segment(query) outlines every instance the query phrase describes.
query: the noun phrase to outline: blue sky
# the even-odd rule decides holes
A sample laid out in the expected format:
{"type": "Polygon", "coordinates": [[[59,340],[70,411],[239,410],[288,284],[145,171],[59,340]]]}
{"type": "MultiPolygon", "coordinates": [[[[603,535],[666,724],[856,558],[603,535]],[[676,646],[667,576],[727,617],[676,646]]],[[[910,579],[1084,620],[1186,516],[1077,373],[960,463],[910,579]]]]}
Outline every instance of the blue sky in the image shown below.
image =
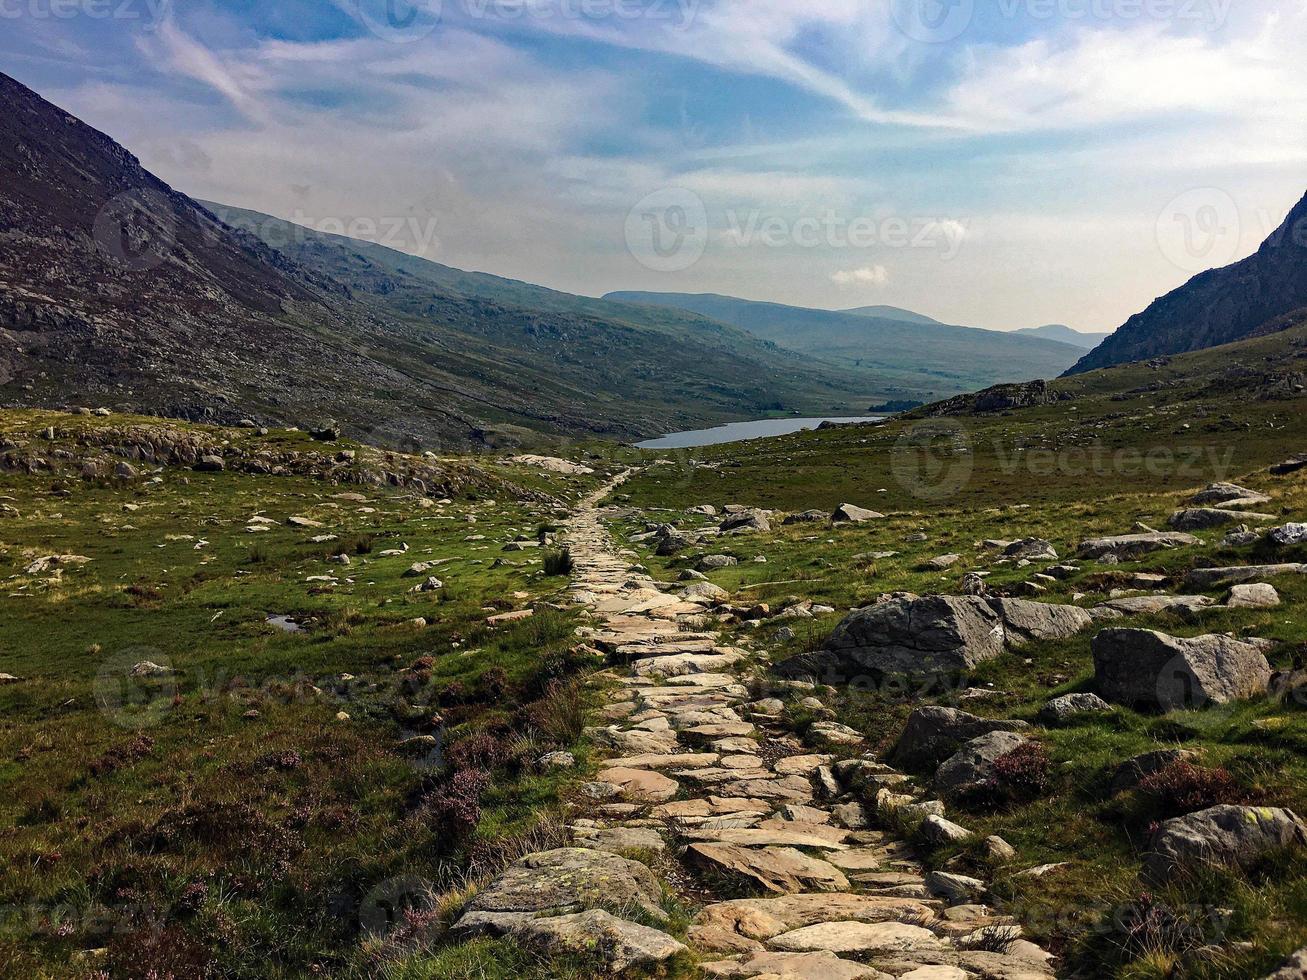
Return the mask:
{"type": "Polygon", "coordinates": [[[615,288],[711,292],[833,308],[888,302],[954,322],[1008,329],[1053,321],[1106,331],[1197,271],[1251,253],[1307,188],[1307,0],[638,0],[0,0],[0,68],[119,140],[183,192],[373,239],[447,263],[595,295],[615,288]]]}

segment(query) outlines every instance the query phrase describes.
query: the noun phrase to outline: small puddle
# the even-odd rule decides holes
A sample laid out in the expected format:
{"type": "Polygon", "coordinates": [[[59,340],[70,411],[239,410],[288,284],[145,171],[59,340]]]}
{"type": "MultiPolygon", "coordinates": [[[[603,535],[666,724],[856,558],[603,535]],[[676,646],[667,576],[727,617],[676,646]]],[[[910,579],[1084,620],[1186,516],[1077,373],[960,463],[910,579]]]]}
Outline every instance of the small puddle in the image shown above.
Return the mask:
{"type": "Polygon", "coordinates": [[[266,618],[266,622],[276,628],[288,633],[298,633],[303,632],[303,627],[287,615],[269,614],[266,618]]]}
{"type": "MultiPolygon", "coordinates": [[[[435,739],[433,747],[423,754],[412,754],[408,756],[411,766],[420,771],[432,771],[444,768],[445,764],[443,753],[443,746],[445,731],[445,727],[442,723],[434,732],[424,734],[433,734],[435,739]]],[[[414,729],[404,728],[401,732],[401,739],[407,739],[422,734],[414,729]]]]}

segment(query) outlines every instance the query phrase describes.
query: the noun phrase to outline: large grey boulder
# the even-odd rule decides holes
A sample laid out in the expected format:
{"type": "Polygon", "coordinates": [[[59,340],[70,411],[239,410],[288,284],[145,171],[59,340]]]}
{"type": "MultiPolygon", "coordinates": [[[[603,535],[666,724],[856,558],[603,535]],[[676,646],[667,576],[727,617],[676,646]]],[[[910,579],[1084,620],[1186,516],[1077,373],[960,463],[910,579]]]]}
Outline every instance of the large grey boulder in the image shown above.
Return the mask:
{"type": "Polygon", "coordinates": [[[1038,538],[1025,538],[1011,543],[1006,546],[1003,553],[1005,557],[1019,560],[1023,559],[1031,561],[1048,560],[1055,560],[1059,557],[1052,543],[1044,539],[1038,538]]]}
{"type": "Polygon", "coordinates": [[[1208,809],[1165,821],[1155,833],[1145,865],[1145,874],[1153,881],[1163,883],[1207,867],[1248,869],[1264,858],[1307,845],[1307,826],[1290,810],[1271,807],[1220,805],[1208,809]]]}
{"type": "Polygon", "coordinates": [[[1066,638],[1093,623],[1089,612],[1072,606],[976,596],[903,596],[852,612],[835,629],[820,652],[801,655],[777,666],[784,676],[809,675],[830,683],[849,682],[861,676],[905,675],[910,676],[933,676],[966,671],[1003,653],[1005,645],[1020,646],[1030,641],[1066,638]]]}
{"type": "Polygon", "coordinates": [[[1270,521],[1275,519],[1274,515],[1229,509],[1200,507],[1181,510],[1172,515],[1168,522],[1168,526],[1177,531],[1185,531],[1202,530],[1245,521],[1270,521]]]}
{"type": "Polygon", "coordinates": [[[766,532],[771,531],[771,525],[766,515],[757,510],[747,510],[742,512],[728,515],[719,525],[719,529],[723,532],[731,532],[740,533],[753,531],[766,532]]]}
{"type": "Polygon", "coordinates": [[[1025,721],[985,719],[956,708],[940,706],[924,706],[914,710],[909,717],[902,733],[888,757],[891,764],[898,768],[913,771],[926,771],[934,768],[957,752],[962,745],[980,736],[996,731],[1021,731],[1030,728],[1025,721]]]}
{"type": "Polygon", "coordinates": [[[1004,625],[1006,642],[1011,646],[1018,647],[1028,642],[1064,639],[1074,635],[1090,626],[1094,620],[1088,611],[1075,606],[1008,598],[988,599],[990,606],[998,612],[1004,625]]]}
{"type": "Polygon", "coordinates": [[[1307,542],[1307,523],[1290,523],[1271,529],[1268,533],[1268,538],[1275,544],[1281,546],[1290,546],[1307,542]]]}
{"type": "Polygon", "coordinates": [[[992,778],[994,762],[1028,742],[1025,737],[1014,732],[994,731],[967,742],[957,753],[942,764],[936,773],[935,786],[940,795],[947,800],[957,800],[978,788],[992,778]]]}
{"type": "Polygon", "coordinates": [[[884,514],[843,502],[829,517],[832,524],[845,523],[859,523],[884,518],[884,514]]]}
{"type": "Polygon", "coordinates": [[[1307,574],[1307,563],[1283,563],[1271,565],[1239,566],[1194,569],[1187,574],[1185,581],[1186,586],[1192,588],[1214,588],[1241,583],[1254,582],[1262,579],[1293,574],[1307,574]]]}
{"type": "Polygon", "coordinates": [[[1159,708],[1164,711],[1186,708],[1198,708],[1210,703],[1223,704],[1264,694],[1270,682],[1271,668],[1258,647],[1220,635],[1181,638],[1150,630],[1110,628],[1097,633],[1091,644],[1095,667],[1095,683],[1099,694],[1110,702],[1136,708],[1159,708]]]}
{"type": "Polygon", "coordinates": [[[802,523],[819,523],[826,522],[829,516],[825,511],[817,509],[813,509],[791,514],[783,518],[782,525],[792,525],[802,523]]]}
{"type": "Polygon", "coordinates": [[[659,881],[645,865],[607,852],[581,847],[573,847],[529,854],[518,860],[472,898],[454,928],[460,933],[503,932],[543,913],[570,914],[598,908],[620,911],[636,908],[654,921],[664,922],[667,917],[660,904],[662,893],[659,881]]]}
{"type": "Polygon", "coordinates": [[[1077,550],[1077,555],[1083,559],[1096,560],[1111,555],[1120,560],[1131,560],[1155,551],[1175,548],[1199,543],[1199,539],[1190,534],[1181,532],[1154,532],[1121,535],[1089,539],[1082,541],[1077,550]]]}

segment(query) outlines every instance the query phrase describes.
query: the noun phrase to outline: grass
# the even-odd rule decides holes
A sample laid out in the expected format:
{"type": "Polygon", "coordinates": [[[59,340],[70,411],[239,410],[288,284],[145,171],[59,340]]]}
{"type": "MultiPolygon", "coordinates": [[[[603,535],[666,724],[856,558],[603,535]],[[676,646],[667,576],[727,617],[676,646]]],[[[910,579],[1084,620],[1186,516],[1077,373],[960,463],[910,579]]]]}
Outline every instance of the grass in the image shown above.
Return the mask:
{"type": "MultiPolygon", "coordinates": [[[[0,688],[0,875],[0,977],[81,976],[100,968],[115,976],[417,975],[412,951],[393,949],[394,963],[368,952],[360,913],[379,884],[400,877],[473,883],[548,839],[568,789],[566,776],[535,773],[533,759],[556,748],[587,757],[579,728],[593,659],[572,654],[574,615],[543,605],[561,588],[530,554],[501,552],[503,544],[554,516],[558,506],[529,492],[571,497],[594,483],[510,467],[502,474],[530,490],[484,496],[423,508],[403,489],[340,486],[307,477],[195,472],[168,467],[129,483],[57,474],[0,474],[0,496],[9,508],[0,524],[0,564],[7,578],[0,600],[0,669],[22,680],[0,688]],[[404,737],[437,733],[446,758],[467,740],[485,736],[498,747],[471,831],[452,836],[428,814],[453,774],[399,748],[404,737]],[[418,593],[406,571],[414,561],[433,561],[445,589],[418,593]],[[89,558],[39,575],[23,572],[35,558],[55,554],[89,558]],[[485,624],[489,612],[537,606],[535,617],[496,628],[485,624]],[[174,672],[158,678],[127,677],[130,667],[147,659],[174,672]],[[290,527],[289,516],[313,518],[322,528],[290,527]],[[255,514],[267,516],[266,531],[248,531],[255,514]],[[285,616],[293,632],[268,621],[285,616]]],[[[99,420],[48,413],[2,413],[0,427],[12,439],[55,423],[70,430],[51,447],[80,453],[99,420]]],[[[432,975],[477,955],[432,949],[432,975]]],[[[256,438],[248,433],[202,429],[216,438],[256,438]]],[[[524,961],[519,975],[544,975],[524,961]]]]}
{"type": "MultiPolygon", "coordinates": [[[[1065,562],[1085,538],[1129,532],[1136,521],[1160,528],[1194,491],[1215,480],[1231,480],[1271,494],[1274,524],[1307,516],[1307,475],[1272,478],[1266,466],[1304,449],[1305,397],[1257,397],[1257,373],[1304,356],[1307,330],[1301,328],[1223,349],[1173,358],[1159,367],[1131,365],[1056,383],[1075,397],[1067,403],[999,414],[840,428],[664,455],[621,488],[633,512],[622,531],[656,577],[670,581],[707,551],[731,554],[741,562],[709,574],[717,585],[775,609],[801,597],[837,610],[811,619],[768,619],[757,634],[776,660],[818,648],[845,613],[893,592],[958,594],[967,571],[985,569],[990,590],[1011,590],[1057,562],[1003,563],[986,541],[1038,537],[1052,541],[1065,562]],[[671,559],[654,555],[638,538],[650,521],[694,528],[714,521],[685,512],[697,504],[743,504],[794,512],[848,501],[888,515],[859,526],[773,523],[772,533],[728,537],[671,559]],[[946,572],[927,570],[925,561],[949,552],[963,557],[946,572]],[[1247,387],[1236,390],[1220,380],[1238,367],[1247,371],[1247,387]],[[936,432],[930,447],[920,446],[922,428],[936,432]]],[[[1147,889],[1138,878],[1152,823],[1174,813],[1164,799],[1139,793],[1109,798],[1110,777],[1121,762],[1144,751],[1172,745],[1198,751],[1204,792],[1307,812],[1307,712],[1296,701],[1266,700],[1153,716],[1124,709],[1033,733],[1048,756],[1048,785],[1033,799],[952,807],[950,815],[982,837],[1000,834],[1019,851],[1012,867],[992,867],[978,844],[933,851],[930,866],[975,872],[990,882],[1029,935],[1064,957],[1066,969],[1084,976],[1241,978],[1268,974],[1287,953],[1307,943],[1307,866],[1300,855],[1272,863],[1252,877],[1229,873],[1164,889],[1147,889]],[[1044,877],[1020,877],[1018,870],[1046,864],[1066,865],[1044,877]]],[[[1049,697],[1092,688],[1091,630],[1066,641],[1032,644],[946,682],[885,679],[837,689],[828,699],[839,720],[861,730],[880,751],[892,746],[914,705],[952,704],[981,715],[1031,721],[1049,697]]],[[[1041,600],[1093,606],[1145,571],[1178,580],[1195,566],[1307,560],[1307,548],[1227,547],[1218,529],[1199,533],[1200,543],[1117,565],[1073,560],[1080,570],[1060,579],[1038,580],[1041,600]]],[[[1273,668],[1302,668],[1307,646],[1307,577],[1276,578],[1283,605],[1271,610],[1214,610],[1193,619],[1169,614],[1121,622],[1185,636],[1217,632],[1274,639],[1273,668]]],[[[811,717],[790,709],[798,728],[811,717]]]]}

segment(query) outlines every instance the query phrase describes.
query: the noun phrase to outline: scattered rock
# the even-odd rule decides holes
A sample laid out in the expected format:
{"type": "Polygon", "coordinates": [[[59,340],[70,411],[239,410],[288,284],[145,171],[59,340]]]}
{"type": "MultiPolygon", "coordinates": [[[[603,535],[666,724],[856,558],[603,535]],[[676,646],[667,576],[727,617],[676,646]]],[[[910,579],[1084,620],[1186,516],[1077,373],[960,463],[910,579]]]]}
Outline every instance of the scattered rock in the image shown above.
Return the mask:
{"type": "Polygon", "coordinates": [[[1307,542],[1307,523],[1290,523],[1271,529],[1268,533],[1268,538],[1275,544],[1281,546],[1290,546],[1307,542]]]}
{"type": "Polygon", "coordinates": [[[722,554],[706,555],[698,561],[696,566],[699,571],[704,572],[716,570],[737,565],[739,560],[732,556],[722,554]]]}
{"type": "Polygon", "coordinates": [[[542,755],[537,761],[537,765],[543,769],[570,769],[575,767],[576,761],[572,753],[564,751],[556,751],[542,755]]]}
{"type": "Polygon", "coordinates": [[[958,751],[961,746],[975,738],[996,731],[1023,731],[1030,727],[1026,722],[1014,720],[996,720],[984,719],[956,708],[940,706],[923,706],[910,713],[902,734],[888,756],[891,764],[908,771],[923,772],[933,769],[958,751]]]}
{"type": "Polygon", "coordinates": [[[1115,796],[1133,789],[1147,777],[1177,762],[1192,762],[1200,758],[1196,752],[1178,749],[1163,749],[1143,753],[1132,758],[1121,764],[1114,773],[1110,786],[1110,794],[1115,796]]]}
{"type": "Polygon", "coordinates": [[[1256,646],[1219,635],[1208,635],[1187,639],[1148,630],[1111,628],[1103,630],[1092,639],[1096,689],[1106,700],[1129,707],[1158,708],[1167,711],[1182,708],[1197,708],[1209,703],[1221,704],[1265,694],[1272,674],[1266,658],[1256,646]]]}
{"type": "Polygon", "coordinates": [[[1024,736],[1008,731],[994,731],[967,742],[957,753],[942,764],[936,774],[935,783],[938,792],[947,800],[955,800],[977,790],[993,776],[993,762],[1028,742],[1024,736]]]}
{"type": "Polygon", "coordinates": [[[1236,868],[1249,869],[1263,858],[1307,845],[1307,827],[1291,810],[1269,807],[1219,805],[1202,811],[1165,821],[1155,833],[1145,865],[1145,873],[1151,879],[1160,883],[1169,881],[1178,875],[1195,872],[1204,867],[1236,868]]]}
{"type": "Polygon", "coordinates": [[[1051,699],[1039,710],[1038,719],[1044,725],[1062,724],[1076,716],[1086,714],[1108,712],[1112,710],[1112,706],[1094,693],[1073,693],[1051,699]]]}
{"type": "Polygon", "coordinates": [[[883,514],[847,503],[843,503],[837,507],[830,516],[831,524],[848,523],[859,523],[884,518],[883,514]]]}
{"type": "Polygon", "coordinates": [[[719,526],[720,531],[728,533],[735,532],[748,532],[755,531],[765,533],[771,530],[770,522],[765,514],[757,510],[747,510],[741,513],[730,514],[719,526]]]}
{"type": "Polygon", "coordinates": [[[1281,601],[1278,593],[1272,585],[1264,583],[1240,584],[1233,586],[1226,603],[1230,608],[1248,608],[1261,609],[1278,607],[1281,601]]]}
{"type": "Polygon", "coordinates": [[[841,891],[849,888],[849,882],[841,871],[825,861],[810,857],[795,849],[786,847],[750,848],[732,844],[692,843],[686,848],[685,857],[692,863],[718,873],[750,881],[772,892],[783,894],[807,891],[841,891]]]}
{"type": "Polygon", "coordinates": [[[1009,543],[1003,550],[1004,556],[1011,559],[1024,559],[1030,561],[1057,560],[1059,556],[1051,542],[1038,538],[1027,538],[1009,543]]]}
{"type": "Polygon", "coordinates": [[[1151,552],[1198,544],[1200,540],[1191,534],[1179,532],[1151,532],[1089,539],[1082,542],[1077,551],[1079,557],[1091,560],[1100,559],[1111,554],[1121,561],[1133,560],[1151,552]]]}
{"type": "Polygon", "coordinates": [[[778,950],[792,952],[827,952],[865,955],[943,949],[940,941],[928,930],[919,926],[895,922],[867,923],[851,921],[830,921],[801,928],[772,938],[769,943],[778,950]]]}
{"type": "Polygon", "coordinates": [[[1168,526],[1177,531],[1203,530],[1248,520],[1259,521],[1274,521],[1274,515],[1219,508],[1190,508],[1175,512],[1168,521],[1168,526]]]}
{"type": "Polygon", "coordinates": [[[948,820],[941,816],[932,814],[925,817],[920,826],[920,832],[930,843],[941,846],[965,842],[974,836],[972,832],[956,823],[948,820]]]}

